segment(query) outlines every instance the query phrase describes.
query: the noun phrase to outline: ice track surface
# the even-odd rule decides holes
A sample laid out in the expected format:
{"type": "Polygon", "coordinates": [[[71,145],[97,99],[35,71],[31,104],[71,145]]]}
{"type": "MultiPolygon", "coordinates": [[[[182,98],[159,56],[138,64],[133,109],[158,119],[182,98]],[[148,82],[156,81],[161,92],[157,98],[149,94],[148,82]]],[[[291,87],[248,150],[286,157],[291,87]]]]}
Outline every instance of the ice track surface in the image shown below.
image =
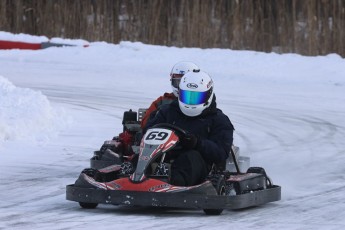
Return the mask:
{"type": "Polygon", "coordinates": [[[45,143],[26,142],[25,140],[3,141],[0,147],[0,180],[0,229],[149,229],[153,228],[176,229],[339,229],[345,228],[345,204],[344,200],[345,188],[345,107],[339,102],[344,101],[344,60],[332,56],[319,58],[234,51],[187,49],[156,47],[149,52],[150,46],[128,42],[117,46],[97,43],[88,49],[76,48],[53,48],[37,52],[27,51],[0,51],[0,74],[18,87],[38,90],[47,96],[52,106],[63,109],[65,118],[70,120],[69,125],[45,143]],[[225,210],[221,216],[205,216],[202,211],[188,210],[99,205],[95,210],[81,209],[77,203],[65,200],[65,186],[74,182],[83,168],[88,167],[93,151],[99,148],[104,140],[118,134],[122,130],[121,122],[123,111],[147,106],[164,91],[169,91],[168,76],[171,66],[180,60],[192,60],[213,76],[219,107],[230,117],[236,129],[235,142],[241,149],[241,154],[251,158],[251,166],[263,166],[274,182],[282,187],[282,201],[238,211],[225,210]],[[277,63],[282,65],[281,72],[291,77],[291,83],[277,73],[275,67],[277,63]],[[250,59],[253,64],[247,67],[242,60],[250,59]],[[164,60],[157,57],[164,57],[169,52],[172,58],[164,60]],[[299,72],[294,69],[296,60],[300,63],[299,72]],[[324,66],[322,70],[315,70],[318,65],[324,66]],[[332,59],[332,69],[327,67],[332,59]],[[309,76],[315,76],[315,81],[310,80],[309,76]],[[324,79],[321,75],[335,78],[324,79]],[[234,62],[238,68],[234,72],[234,62]],[[225,56],[220,60],[219,55],[225,56]],[[338,72],[330,74],[333,70],[338,72]]]}

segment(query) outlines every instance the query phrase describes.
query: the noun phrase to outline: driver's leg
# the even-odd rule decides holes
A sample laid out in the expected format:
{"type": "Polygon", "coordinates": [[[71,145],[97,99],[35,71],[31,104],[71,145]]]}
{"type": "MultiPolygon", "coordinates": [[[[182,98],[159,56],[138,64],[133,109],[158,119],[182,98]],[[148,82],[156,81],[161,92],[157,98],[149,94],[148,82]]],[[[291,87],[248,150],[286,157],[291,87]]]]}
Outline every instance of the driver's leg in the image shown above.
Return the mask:
{"type": "Polygon", "coordinates": [[[174,161],[171,166],[171,176],[170,183],[174,185],[183,186],[190,186],[202,183],[204,181],[208,174],[207,166],[205,162],[199,152],[195,150],[189,150],[180,154],[174,161]]]}

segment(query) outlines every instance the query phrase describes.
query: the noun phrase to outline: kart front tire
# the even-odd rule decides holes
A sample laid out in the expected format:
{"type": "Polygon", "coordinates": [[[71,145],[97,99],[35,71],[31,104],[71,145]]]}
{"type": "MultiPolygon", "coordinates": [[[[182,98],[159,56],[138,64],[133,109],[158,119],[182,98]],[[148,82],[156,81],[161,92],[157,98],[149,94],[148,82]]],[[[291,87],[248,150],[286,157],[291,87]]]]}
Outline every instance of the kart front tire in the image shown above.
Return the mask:
{"type": "Polygon", "coordinates": [[[207,215],[220,215],[223,211],[223,209],[204,209],[204,213],[207,215]]]}
{"type": "Polygon", "coordinates": [[[93,203],[79,202],[79,204],[82,208],[89,209],[93,209],[97,207],[98,205],[98,203],[93,203]]]}
{"type": "MultiPolygon", "coordinates": [[[[218,195],[223,196],[227,195],[226,194],[226,184],[225,180],[223,176],[219,176],[216,181],[213,181],[213,184],[215,187],[218,195]]],[[[220,215],[223,211],[223,209],[204,209],[204,213],[207,215],[220,215]]]]}

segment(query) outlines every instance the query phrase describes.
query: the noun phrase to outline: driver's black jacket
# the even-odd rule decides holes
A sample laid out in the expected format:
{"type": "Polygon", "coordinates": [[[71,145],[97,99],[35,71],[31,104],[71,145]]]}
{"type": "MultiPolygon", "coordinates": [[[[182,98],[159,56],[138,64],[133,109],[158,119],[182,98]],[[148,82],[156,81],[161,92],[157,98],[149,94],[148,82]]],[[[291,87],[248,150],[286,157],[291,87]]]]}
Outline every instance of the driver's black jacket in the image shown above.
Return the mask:
{"type": "Polygon", "coordinates": [[[233,135],[234,127],[229,119],[221,110],[216,107],[215,95],[210,107],[203,111],[201,115],[194,117],[190,117],[183,114],[179,107],[177,100],[168,105],[164,105],[157,113],[157,114],[148,121],[143,131],[145,133],[147,129],[157,124],[163,123],[167,123],[175,125],[197,136],[198,140],[196,150],[200,152],[205,161],[210,165],[213,163],[220,163],[225,161],[229,155],[233,140],[233,135]]]}

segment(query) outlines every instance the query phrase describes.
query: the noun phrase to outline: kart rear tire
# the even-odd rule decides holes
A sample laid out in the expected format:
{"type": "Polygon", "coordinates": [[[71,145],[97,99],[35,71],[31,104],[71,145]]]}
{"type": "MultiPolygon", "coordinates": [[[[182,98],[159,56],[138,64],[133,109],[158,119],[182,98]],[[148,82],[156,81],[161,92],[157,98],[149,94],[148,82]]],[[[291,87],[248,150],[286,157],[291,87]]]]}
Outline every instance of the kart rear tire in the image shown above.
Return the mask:
{"type": "Polygon", "coordinates": [[[82,208],[89,209],[93,209],[97,207],[98,205],[98,203],[93,203],[79,202],[79,204],[82,208]]]}
{"type": "MultiPolygon", "coordinates": [[[[216,189],[218,195],[223,196],[227,195],[226,194],[226,185],[224,177],[222,175],[215,181],[213,181],[213,183],[216,189]]],[[[204,209],[204,213],[207,215],[220,215],[223,211],[223,209],[204,209]]]]}
{"type": "Polygon", "coordinates": [[[264,188],[262,189],[265,189],[273,186],[273,183],[271,179],[270,179],[266,173],[265,169],[261,167],[250,167],[249,169],[248,167],[247,173],[256,173],[264,175],[266,179],[266,184],[264,188]]]}

